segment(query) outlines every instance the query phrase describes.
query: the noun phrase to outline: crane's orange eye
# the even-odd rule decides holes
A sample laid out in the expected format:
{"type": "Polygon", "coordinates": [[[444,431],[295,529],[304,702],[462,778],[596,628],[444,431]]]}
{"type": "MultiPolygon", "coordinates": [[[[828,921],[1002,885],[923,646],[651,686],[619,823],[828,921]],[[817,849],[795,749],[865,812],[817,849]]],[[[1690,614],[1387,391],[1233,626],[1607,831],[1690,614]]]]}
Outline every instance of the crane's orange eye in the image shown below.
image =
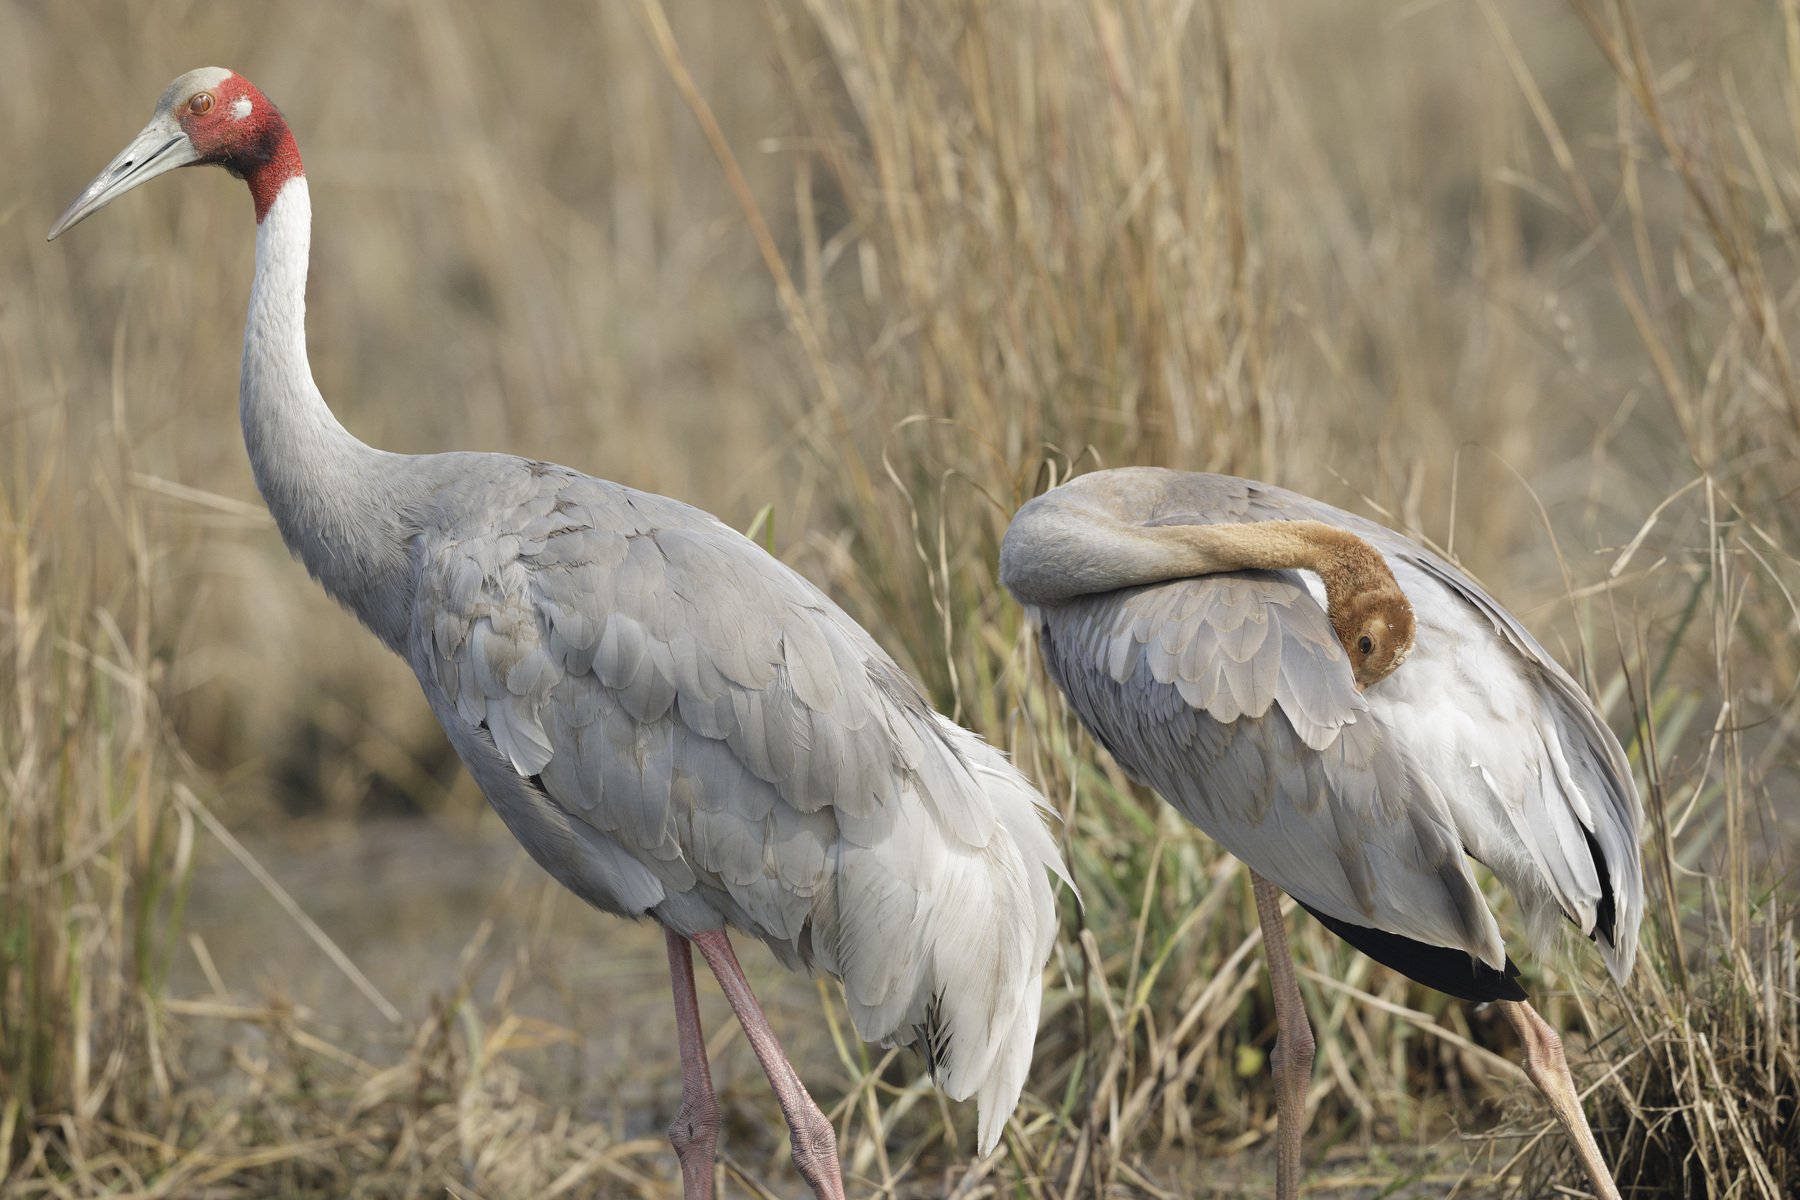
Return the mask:
{"type": "Polygon", "coordinates": [[[194,95],[188,103],[188,107],[194,115],[203,116],[212,110],[216,101],[211,93],[202,91],[194,95]]]}

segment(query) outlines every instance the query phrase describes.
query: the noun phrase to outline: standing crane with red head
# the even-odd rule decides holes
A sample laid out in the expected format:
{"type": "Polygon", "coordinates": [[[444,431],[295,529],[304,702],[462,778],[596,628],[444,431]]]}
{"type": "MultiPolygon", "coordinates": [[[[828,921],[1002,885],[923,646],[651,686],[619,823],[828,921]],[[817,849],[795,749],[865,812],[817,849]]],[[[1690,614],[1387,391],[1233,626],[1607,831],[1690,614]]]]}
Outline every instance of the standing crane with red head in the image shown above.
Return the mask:
{"type": "Polygon", "coordinates": [[[690,948],[697,947],[717,978],[780,1102],[799,1170],[819,1199],[844,1197],[834,1131],[790,1066],[745,980],[725,931],[732,927],[764,942],[783,963],[839,978],[855,1028],[865,1039],[917,1046],[947,1094],[978,1101],[980,1151],[992,1149],[1021,1093],[1037,1029],[1041,975],[1058,927],[1050,875],[1069,879],[1046,823],[1047,803],[996,749],[930,709],[913,683],[867,633],[812,584],[704,511],[548,463],[488,453],[394,454],[364,445],[336,420],[315,385],[308,362],[303,313],[312,212],[301,157],[284,117],[258,89],[228,69],[206,68],[183,74],[162,95],[151,120],[50,229],[52,239],[125,193],[178,166],[218,164],[248,183],[257,222],[256,265],[243,343],[239,414],[255,480],[288,547],[327,591],[411,666],[454,748],[504,822],[539,866],[589,904],[613,914],[657,920],[665,930],[682,1064],[683,1101],[671,1129],[688,1200],[711,1196],[719,1117],[699,1025],[690,948]]]}

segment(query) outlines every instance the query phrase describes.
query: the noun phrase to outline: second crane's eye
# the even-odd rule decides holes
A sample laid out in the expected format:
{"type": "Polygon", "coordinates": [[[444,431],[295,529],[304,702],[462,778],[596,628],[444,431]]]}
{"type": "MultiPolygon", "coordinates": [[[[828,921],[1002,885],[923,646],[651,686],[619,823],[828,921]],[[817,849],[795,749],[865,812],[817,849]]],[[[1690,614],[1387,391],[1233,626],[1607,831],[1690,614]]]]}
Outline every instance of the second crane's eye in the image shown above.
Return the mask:
{"type": "Polygon", "coordinates": [[[194,115],[203,116],[210,112],[215,104],[215,97],[209,92],[202,91],[194,95],[188,102],[188,108],[194,115]]]}
{"type": "Polygon", "coordinates": [[[1373,651],[1373,642],[1370,636],[1365,634],[1358,638],[1357,647],[1360,654],[1367,655],[1373,651]]]}

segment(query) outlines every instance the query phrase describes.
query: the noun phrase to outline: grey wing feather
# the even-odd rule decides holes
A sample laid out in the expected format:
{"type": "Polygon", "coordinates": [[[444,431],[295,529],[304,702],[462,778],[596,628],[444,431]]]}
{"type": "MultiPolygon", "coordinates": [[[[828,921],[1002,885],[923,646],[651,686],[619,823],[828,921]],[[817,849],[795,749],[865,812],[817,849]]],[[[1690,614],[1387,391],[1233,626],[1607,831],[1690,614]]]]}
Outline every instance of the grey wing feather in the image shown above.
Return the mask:
{"type": "Polygon", "coordinates": [[[1086,723],[1127,770],[1162,793],[1217,841],[1298,899],[1335,918],[1469,951],[1497,968],[1505,961],[1497,927],[1475,884],[1444,797],[1396,754],[1366,711],[1324,614],[1296,576],[1244,571],[1085,597],[1039,613],[1045,663],[1086,723]],[[1244,625],[1261,626],[1260,638],[1244,633],[1244,625]]]}
{"type": "MultiPolygon", "coordinates": [[[[548,796],[576,819],[616,842],[679,893],[708,880],[723,903],[802,957],[796,913],[817,893],[840,813],[866,814],[891,793],[891,765],[878,747],[854,735],[875,719],[904,724],[906,716],[870,711],[894,701],[848,684],[878,652],[804,581],[699,510],[567,472],[543,470],[493,535],[443,538],[425,549],[415,608],[431,637],[420,639],[417,666],[467,724],[483,728],[518,775],[537,778],[548,796]]],[[[923,704],[901,676],[900,703],[923,704]]],[[[920,755],[920,767],[937,767],[942,756],[920,755]]],[[[611,896],[588,896],[614,909],[611,896]]]]}
{"type": "Polygon", "coordinates": [[[980,1146],[990,1149],[1021,1088],[1036,1026],[1040,974],[1057,926],[1049,873],[1068,878],[1044,822],[1044,801],[993,748],[932,712],[912,683],[862,630],[813,586],[705,512],[558,468],[487,455],[447,458],[444,512],[418,543],[411,659],[432,704],[495,807],[541,866],[591,904],[629,915],[651,915],[682,934],[729,925],[754,933],[790,965],[810,964],[842,979],[856,1028],[872,1039],[926,1043],[935,1076],[949,1095],[981,1103],[980,1146]]]}
{"type": "MultiPolygon", "coordinates": [[[[1381,550],[1402,578],[1422,622],[1432,619],[1469,637],[1496,636],[1515,656],[1519,673],[1536,700],[1520,717],[1527,743],[1520,749],[1538,768],[1521,790],[1493,795],[1559,909],[1587,933],[1604,935],[1602,950],[1615,977],[1624,980],[1632,968],[1643,909],[1642,865],[1638,847],[1644,817],[1624,752],[1583,689],[1513,616],[1463,571],[1404,536],[1368,520],[1283,489],[1240,481],[1252,515],[1309,518],[1327,521],[1360,535],[1381,550]],[[1611,895],[1613,928],[1600,928],[1598,905],[1611,895]],[[1417,570],[1428,583],[1407,577],[1407,567],[1417,570]]],[[[1533,937],[1541,942],[1548,934],[1540,924],[1533,937]]]]}
{"type": "Polygon", "coordinates": [[[1623,750],[1584,691],[1514,618],[1466,574],[1421,548],[1413,547],[1397,555],[1449,590],[1489,624],[1524,663],[1538,702],[1534,711],[1539,768],[1537,787],[1523,798],[1508,797],[1507,813],[1544,874],[1552,883],[1559,906],[1586,932],[1604,935],[1602,950],[1614,975],[1622,981],[1631,973],[1644,906],[1642,864],[1638,847],[1643,821],[1641,804],[1623,750]],[[1596,898],[1611,894],[1614,927],[1597,929],[1596,898]],[[1608,874],[1604,889],[1595,872],[1602,864],[1608,874]],[[1597,844],[1602,862],[1597,865],[1587,843],[1597,844]]]}
{"type": "MultiPolygon", "coordinates": [[[[1522,626],[1464,573],[1393,530],[1309,497],[1251,480],[1148,468],[1126,468],[1083,476],[1032,503],[1069,493],[1061,518],[1044,522],[1032,551],[1050,557],[1071,533],[1081,536],[1086,512],[1150,526],[1305,519],[1325,522],[1361,536],[1384,554],[1413,604],[1423,646],[1379,694],[1386,717],[1418,724],[1434,720],[1433,671],[1466,652],[1471,662],[1459,671],[1500,670],[1517,682],[1523,702],[1514,708],[1485,703],[1479,686],[1465,698],[1472,718],[1487,721],[1480,732],[1465,732],[1462,764],[1438,762],[1438,769],[1470,770],[1467,776],[1434,780],[1405,746],[1400,753],[1338,741],[1327,772],[1349,795],[1386,793],[1389,784],[1366,794],[1351,760],[1364,760],[1403,795],[1426,798],[1428,822],[1435,826],[1447,812],[1464,843],[1508,882],[1532,918],[1534,939],[1542,942],[1558,909],[1591,933],[1610,893],[1615,923],[1602,950],[1617,978],[1629,974],[1643,905],[1638,840],[1643,817],[1623,752],[1584,692],[1522,626]],[[1589,838],[1609,876],[1603,888],[1589,838]],[[1500,785],[1482,762],[1484,756],[1508,781],[1500,785]],[[1522,849],[1531,862],[1508,861],[1522,849]]],[[[1340,692],[1348,677],[1330,655],[1282,653],[1279,713],[1307,746],[1322,747],[1344,723],[1340,692]]],[[[1248,786],[1263,787],[1279,754],[1280,730],[1269,731],[1266,720],[1256,724],[1263,742],[1260,764],[1239,747],[1235,769],[1248,786]]],[[[1119,679],[1129,646],[1116,642],[1106,650],[1109,673],[1119,679]]],[[[1456,883],[1447,885],[1447,897],[1463,908],[1471,894],[1456,883]]],[[[1315,607],[1306,615],[1314,635],[1330,635],[1315,607]]],[[[1198,706],[1215,718],[1228,711],[1213,700],[1198,706]]],[[[1290,630],[1302,606],[1291,605],[1281,615],[1290,630]]],[[[1196,673],[1208,695],[1218,693],[1201,666],[1196,673]]],[[[1166,700],[1138,695],[1124,701],[1166,706],[1166,700]]],[[[1045,606],[1039,619],[1047,628],[1056,617],[1055,606],[1045,606]]],[[[1186,611],[1166,615],[1180,624],[1197,618],[1186,611]]],[[[1230,747],[1236,743],[1215,731],[1210,740],[1230,747]]],[[[1444,732],[1417,736],[1421,749],[1444,732]]]]}

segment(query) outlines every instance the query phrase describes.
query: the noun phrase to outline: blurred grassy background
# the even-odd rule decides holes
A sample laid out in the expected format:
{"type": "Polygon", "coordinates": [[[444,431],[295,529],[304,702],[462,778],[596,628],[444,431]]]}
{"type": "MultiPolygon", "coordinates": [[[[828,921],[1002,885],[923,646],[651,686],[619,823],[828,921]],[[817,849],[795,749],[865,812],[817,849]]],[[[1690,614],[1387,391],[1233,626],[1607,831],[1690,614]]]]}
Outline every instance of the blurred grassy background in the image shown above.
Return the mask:
{"type": "MultiPolygon", "coordinates": [[[[992,572],[998,536],[1015,505],[1069,470],[1136,462],[1249,473],[1379,516],[1451,550],[1589,680],[1630,748],[1651,809],[1653,904],[1639,979],[1617,996],[1582,946],[1533,966],[1533,987],[1590,1063],[1601,1141],[1637,1195],[1783,1196],[1800,1184],[1800,967],[1792,932],[1800,387],[1787,343],[1800,282],[1800,28],[1793,3],[1491,3],[764,0],[761,4],[323,0],[302,6],[10,2],[0,7],[0,530],[0,693],[12,698],[0,727],[0,1175],[18,1195],[665,1194],[675,1162],[659,1134],[679,1090],[654,937],[590,917],[519,866],[446,748],[409,675],[305,580],[264,517],[240,449],[232,402],[253,242],[241,185],[214,171],[157,183],[51,247],[42,230],[144,119],[168,78],[205,62],[238,68],[282,105],[303,147],[316,210],[309,339],[319,385],[351,430],[391,450],[494,449],[545,457],[711,508],[826,586],[957,715],[1013,751],[1062,807],[1088,909],[1069,913],[1031,1089],[1001,1155],[962,1181],[963,1195],[1151,1195],[1261,1189],[1272,1110],[1261,1056],[1272,1039],[1247,886],[1211,845],[1132,789],[1062,713],[992,572]],[[386,1021],[222,846],[232,829],[398,1004],[386,1021]],[[690,73],[747,185],[736,195],[669,68],[690,73]]],[[[1332,1193],[1412,1178],[1421,1192],[1572,1181],[1537,1108],[1507,1109],[1513,1048],[1492,1019],[1412,988],[1296,922],[1320,1052],[1311,1156],[1334,1167],[1332,1193]]],[[[966,1165],[972,1121],[918,1088],[918,1063],[834,1041],[803,984],[782,1033],[812,1025],[808,1078],[838,1116],[855,1194],[937,1195],[966,1165]]],[[[795,1184],[753,1064],[711,1003],[733,1189],[785,1195],[795,1184]]]]}

